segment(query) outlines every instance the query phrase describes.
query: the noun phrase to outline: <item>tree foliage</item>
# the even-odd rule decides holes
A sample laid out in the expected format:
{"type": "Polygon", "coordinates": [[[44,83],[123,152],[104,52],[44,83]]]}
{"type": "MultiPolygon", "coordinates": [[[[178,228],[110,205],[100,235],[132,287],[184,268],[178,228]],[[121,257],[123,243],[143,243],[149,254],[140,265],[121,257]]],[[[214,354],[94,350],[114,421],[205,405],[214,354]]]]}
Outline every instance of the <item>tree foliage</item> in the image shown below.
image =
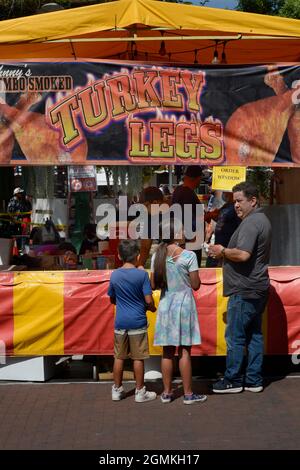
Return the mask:
{"type": "MultiPolygon", "coordinates": [[[[241,11],[272,15],[278,15],[293,18],[300,18],[300,0],[238,0],[237,10],[241,11]]],[[[8,19],[32,15],[37,13],[44,3],[50,2],[50,0],[0,0],[0,20],[8,19]]],[[[107,3],[109,1],[116,1],[114,0],[55,0],[55,3],[67,9],[83,5],[107,3]]],[[[191,1],[181,0],[158,0],[182,4],[191,4],[191,1]]],[[[209,0],[198,0],[197,5],[199,6],[203,6],[207,4],[209,0]]]]}
{"type": "Polygon", "coordinates": [[[277,15],[286,17],[291,18],[300,19],[300,0],[239,0],[237,8],[240,11],[271,15],[277,15]]]}
{"type": "MultiPolygon", "coordinates": [[[[36,14],[37,12],[45,2],[45,0],[0,0],[0,20],[4,20],[36,14]]],[[[65,7],[69,7],[72,3],[68,0],[55,0],[58,5],[65,7]]]]}
{"type": "Polygon", "coordinates": [[[298,0],[285,0],[285,1],[282,7],[280,8],[279,13],[280,16],[284,16],[290,18],[300,19],[300,1],[298,0]]]}
{"type": "MultiPolygon", "coordinates": [[[[52,2],[49,0],[0,0],[0,20],[12,19],[13,18],[28,16],[36,14],[43,4],[52,2]]],[[[117,0],[55,0],[55,3],[67,9],[75,7],[111,2],[117,0]]],[[[158,0],[161,1],[166,1],[174,3],[189,4],[193,3],[191,1],[179,0],[158,0]]],[[[201,6],[205,5],[210,0],[198,0],[198,5],[201,6]]]]}
{"type": "Polygon", "coordinates": [[[284,4],[286,0],[238,0],[237,10],[242,11],[261,14],[272,15],[277,15],[284,4]]]}

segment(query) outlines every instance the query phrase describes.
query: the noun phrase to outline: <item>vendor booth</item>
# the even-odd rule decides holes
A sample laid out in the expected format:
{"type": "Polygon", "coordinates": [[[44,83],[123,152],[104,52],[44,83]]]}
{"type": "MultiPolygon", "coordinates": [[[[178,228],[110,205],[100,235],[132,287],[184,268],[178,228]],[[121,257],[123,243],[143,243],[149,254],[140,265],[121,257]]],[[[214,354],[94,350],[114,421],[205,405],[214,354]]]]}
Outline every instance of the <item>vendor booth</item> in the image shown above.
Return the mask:
{"type": "MultiPolygon", "coordinates": [[[[290,181],[298,188],[293,169],[300,166],[300,21],[283,18],[147,0],[122,0],[114,2],[0,22],[0,165],[208,165],[290,168],[290,181]]],[[[0,340],[9,356],[36,356],[81,354],[109,355],[113,353],[113,309],[106,294],[111,270],[0,272],[0,340]]],[[[271,294],[264,321],[265,354],[293,354],[300,338],[300,266],[270,266],[271,294]]],[[[222,270],[201,268],[200,273],[202,284],[196,296],[203,341],[202,345],[193,349],[193,355],[226,355],[224,336],[227,299],[222,297],[222,270]]],[[[161,350],[152,346],[155,314],[148,312],[149,324],[150,354],[159,355],[161,350]]],[[[294,197],[292,216],[299,228],[300,197],[294,197]]],[[[272,207],[270,218],[276,218],[276,206],[272,207]]],[[[295,264],[299,264],[299,242],[295,241],[298,251],[295,264]]],[[[290,223],[287,213],[283,211],[286,224],[290,223]]],[[[282,242],[277,240],[277,252],[282,242]]]]}

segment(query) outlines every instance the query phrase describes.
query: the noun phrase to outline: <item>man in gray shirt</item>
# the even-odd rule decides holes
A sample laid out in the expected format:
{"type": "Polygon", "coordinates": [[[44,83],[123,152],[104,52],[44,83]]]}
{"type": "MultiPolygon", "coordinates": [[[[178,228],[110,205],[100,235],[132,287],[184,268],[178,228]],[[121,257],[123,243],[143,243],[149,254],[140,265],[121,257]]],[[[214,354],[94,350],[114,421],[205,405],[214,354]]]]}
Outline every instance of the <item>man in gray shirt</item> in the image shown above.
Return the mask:
{"type": "Polygon", "coordinates": [[[226,249],[221,245],[210,245],[209,254],[214,258],[224,258],[223,277],[224,283],[223,288],[225,296],[229,296],[227,312],[227,325],[225,335],[227,347],[226,369],[224,378],[213,385],[213,393],[238,393],[244,389],[253,392],[259,392],[263,390],[262,372],[263,354],[262,315],[268,300],[269,284],[268,266],[271,246],[271,227],[270,222],[258,206],[258,190],[252,183],[244,182],[233,187],[233,196],[236,213],[243,220],[232,236],[226,249]],[[247,351],[247,362],[245,380],[242,371],[245,347],[247,351]]]}

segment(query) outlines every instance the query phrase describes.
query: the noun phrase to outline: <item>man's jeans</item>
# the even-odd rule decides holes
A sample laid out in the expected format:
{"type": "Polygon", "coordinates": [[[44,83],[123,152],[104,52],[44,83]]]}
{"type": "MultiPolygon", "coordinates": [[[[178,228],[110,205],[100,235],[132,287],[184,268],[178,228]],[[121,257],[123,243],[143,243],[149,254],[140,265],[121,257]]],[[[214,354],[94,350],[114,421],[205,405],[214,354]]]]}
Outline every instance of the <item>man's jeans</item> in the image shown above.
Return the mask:
{"type": "Polygon", "coordinates": [[[227,315],[227,325],[225,335],[227,346],[227,353],[225,378],[232,383],[239,386],[243,385],[244,378],[242,373],[242,369],[245,349],[247,349],[248,356],[245,379],[245,383],[249,385],[258,386],[262,385],[262,375],[261,375],[263,359],[263,337],[261,329],[262,325],[262,315],[268,299],[268,292],[265,296],[258,299],[245,299],[240,295],[237,294],[230,296],[228,304],[227,315]]]}

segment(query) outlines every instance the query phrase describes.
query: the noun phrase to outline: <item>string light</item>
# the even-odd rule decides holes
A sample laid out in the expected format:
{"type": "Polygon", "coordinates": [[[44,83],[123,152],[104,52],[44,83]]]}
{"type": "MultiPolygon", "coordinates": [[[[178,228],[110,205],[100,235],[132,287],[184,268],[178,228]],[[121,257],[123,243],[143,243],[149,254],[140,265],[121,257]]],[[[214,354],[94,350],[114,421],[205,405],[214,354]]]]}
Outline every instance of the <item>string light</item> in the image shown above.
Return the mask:
{"type": "Polygon", "coordinates": [[[15,166],[14,169],[14,176],[22,176],[22,166],[15,166]]]}
{"type": "MultiPolygon", "coordinates": [[[[158,52],[160,56],[165,56],[167,53],[166,49],[165,42],[166,41],[162,40],[160,46],[159,52],[158,52]]],[[[161,35],[163,38],[164,32],[164,31],[161,31],[161,35]]]]}
{"type": "Polygon", "coordinates": [[[131,55],[132,59],[135,59],[137,56],[137,48],[136,43],[134,40],[131,44],[131,55]]]}
{"type": "Polygon", "coordinates": [[[161,41],[159,52],[160,57],[161,56],[165,56],[167,52],[166,49],[165,45],[165,41],[163,41],[165,40],[161,41]]]}
{"type": "Polygon", "coordinates": [[[215,64],[219,64],[220,62],[218,55],[218,49],[217,51],[218,42],[220,41],[216,40],[215,43],[215,48],[212,62],[210,63],[215,64]]]}
{"type": "MultiPolygon", "coordinates": [[[[148,61],[150,55],[154,57],[164,56],[168,55],[168,60],[171,61],[171,57],[173,58],[172,60],[176,62],[176,59],[174,59],[177,55],[188,54],[194,53],[194,64],[199,64],[198,53],[210,49],[214,48],[213,58],[211,63],[216,65],[219,64],[228,64],[225,50],[227,42],[231,42],[228,40],[224,41],[218,40],[214,40],[215,44],[195,49],[179,50],[171,52],[167,52],[164,40],[161,41],[161,46],[158,52],[153,52],[149,53],[148,51],[142,52],[145,56],[145,60],[148,61]],[[221,61],[219,58],[218,46],[224,45],[221,56],[221,61]]],[[[132,60],[138,56],[138,52],[135,40],[131,43],[128,43],[127,51],[122,52],[121,54],[128,54],[128,58],[132,60]]]]}
{"type": "Polygon", "coordinates": [[[197,53],[198,55],[198,49],[195,49],[194,52],[194,64],[198,64],[197,53]]]}
{"type": "Polygon", "coordinates": [[[223,45],[223,49],[221,59],[221,64],[227,64],[227,60],[225,50],[226,45],[226,41],[224,41],[223,45]]]}

